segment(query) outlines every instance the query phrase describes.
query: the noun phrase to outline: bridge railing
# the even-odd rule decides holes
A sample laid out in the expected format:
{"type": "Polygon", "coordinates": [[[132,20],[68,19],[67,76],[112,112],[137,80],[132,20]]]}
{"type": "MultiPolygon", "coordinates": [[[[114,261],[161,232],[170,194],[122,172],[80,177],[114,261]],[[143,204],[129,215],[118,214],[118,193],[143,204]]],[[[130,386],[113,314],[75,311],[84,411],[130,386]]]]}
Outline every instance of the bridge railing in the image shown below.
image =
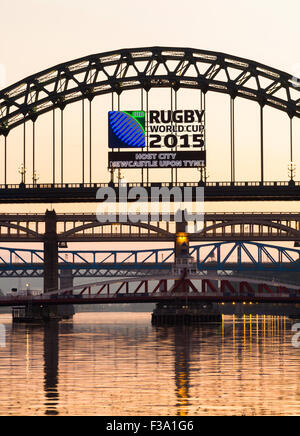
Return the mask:
{"type": "Polygon", "coordinates": [[[172,290],[160,291],[152,291],[140,293],[132,292],[123,293],[112,292],[98,293],[94,292],[88,293],[70,293],[72,292],[46,294],[31,296],[20,295],[14,296],[10,295],[0,296],[0,305],[23,305],[29,303],[34,304],[49,303],[56,304],[60,303],[67,304],[100,304],[107,301],[117,303],[135,301],[133,302],[153,301],[163,301],[165,300],[177,302],[183,301],[191,303],[198,300],[203,301],[208,301],[223,302],[230,301],[234,302],[253,301],[280,301],[284,302],[295,301],[300,302],[300,289],[296,290],[291,290],[287,288],[279,288],[272,291],[241,292],[225,291],[221,289],[215,291],[209,290],[204,292],[192,290],[185,292],[173,292],[172,290]]]}

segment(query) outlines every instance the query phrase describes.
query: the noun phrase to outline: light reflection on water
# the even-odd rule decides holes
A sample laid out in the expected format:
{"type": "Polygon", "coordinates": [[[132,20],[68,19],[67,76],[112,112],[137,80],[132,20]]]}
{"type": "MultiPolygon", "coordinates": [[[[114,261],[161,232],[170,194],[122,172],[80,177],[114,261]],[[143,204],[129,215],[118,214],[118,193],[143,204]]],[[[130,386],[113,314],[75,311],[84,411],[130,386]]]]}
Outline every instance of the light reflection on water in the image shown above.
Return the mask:
{"type": "Polygon", "coordinates": [[[0,315],[0,322],[6,326],[6,346],[0,349],[0,415],[138,415],[162,416],[171,415],[300,415],[300,350],[291,346],[291,326],[293,322],[282,317],[225,317],[222,324],[195,326],[157,327],[151,325],[149,313],[101,313],[77,313],[73,320],[46,326],[12,325],[9,315],[0,315]]]}

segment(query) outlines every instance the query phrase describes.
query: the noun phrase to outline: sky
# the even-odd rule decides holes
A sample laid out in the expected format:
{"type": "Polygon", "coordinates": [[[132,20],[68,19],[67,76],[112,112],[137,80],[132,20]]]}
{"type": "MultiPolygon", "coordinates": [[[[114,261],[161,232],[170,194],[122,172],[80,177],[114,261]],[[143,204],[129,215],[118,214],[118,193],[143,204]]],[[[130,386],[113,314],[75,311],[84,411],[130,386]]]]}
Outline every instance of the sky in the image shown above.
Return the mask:
{"type": "MultiPolygon", "coordinates": [[[[300,33],[298,21],[300,5],[296,0],[284,2],[264,0],[242,1],[235,0],[207,2],[191,0],[187,4],[177,0],[153,1],[149,4],[134,0],[129,3],[117,0],[112,3],[93,0],[80,1],[76,0],[1,0],[1,15],[6,18],[1,25],[2,39],[0,43],[0,81],[3,88],[33,74],[55,65],[91,54],[126,48],[154,46],[187,47],[217,51],[257,61],[300,77],[300,55],[297,49],[300,33]]],[[[207,156],[209,181],[230,180],[230,139],[229,96],[210,92],[207,96],[207,156]]],[[[260,173],[259,156],[259,108],[257,104],[238,98],[236,102],[236,180],[259,180],[260,173]]],[[[266,107],[265,114],[265,180],[287,180],[289,157],[289,120],[286,114],[266,107]]],[[[93,101],[93,145],[94,149],[93,172],[96,182],[109,181],[107,166],[107,112],[110,108],[111,96],[100,96],[93,101]]],[[[79,174],[81,170],[81,102],[66,107],[65,114],[65,182],[74,182],[74,170],[79,174]],[[71,155],[73,159],[70,166],[68,160],[71,155]]],[[[36,130],[36,169],[39,183],[48,183],[52,172],[50,164],[52,136],[51,112],[38,118],[36,130]]],[[[20,183],[19,171],[22,161],[22,126],[10,132],[8,143],[8,183],[20,183]]],[[[158,107],[169,109],[170,89],[154,89],[149,92],[149,109],[158,107]]],[[[180,90],[177,95],[179,108],[194,108],[199,100],[198,91],[180,90]]],[[[139,91],[128,91],[121,96],[121,110],[136,109],[140,100],[139,91]]],[[[32,181],[31,154],[30,146],[27,146],[27,183],[32,181]]],[[[300,143],[300,120],[294,123],[294,144],[300,143]]],[[[56,173],[60,174],[59,132],[57,131],[57,152],[56,173]]],[[[198,180],[200,174],[194,169],[182,179],[198,180]]],[[[300,148],[295,146],[294,161],[300,171],[300,148]]],[[[27,123],[27,140],[29,144],[32,140],[31,123],[27,123]]],[[[126,173],[128,181],[137,181],[133,169],[126,173]]],[[[0,137],[0,158],[3,162],[4,139],[0,137]]],[[[0,161],[0,183],[4,182],[4,171],[0,161]]],[[[56,122],[59,127],[60,116],[57,110],[56,122]]],[[[153,177],[162,178],[157,171],[153,177]]]]}
{"type": "Polygon", "coordinates": [[[1,0],[1,16],[6,18],[1,20],[1,63],[5,65],[7,73],[7,83],[11,84],[33,73],[65,61],[75,59],[85,55],[123,48],[159,45],[199,48],[218,51],[255,60],[291,73],[295,64],[300,63],[300,56],[297,47],[299,39],[299,21],[300,5],[297,0],[288,0],[284,3],[278,0],[230,0],[226,1],[218,0],[212,2],[192,0],[186,3],[178,0],[153,0],[147,3],[135,0],[128,2],[117,0],[113,2],[104,2],[97,0],[28,0],[1,0]]]}
{"type": "MultiPolygon", "coordinates": [[[[1,22],[0,61],[0,87],[5,87],[35,73],[60,63],[92,54],[125,48],[154,46],[187,47],[223,52],[259,62],[300,77],[299,27],[300,5],[299,0],[288,0],[284,2],[277,0],[234,0],[207,2],[196,0],[185,2],[177,0],[153,0],[147,3],[138,0],[105,2],[97,0],[0,0],[1,22]]],[[[228,152],[230,146],[229,129],[229,97],[210,93],[207,98],[208,123],[207,150],[210,168],[208,168],[209,182],[223,177],[228,180],[230,171],[228,152]]],[[[258,105],[239,99],[237,103],[237,136],[236,141],[238,169],[236,179],[242,180],[259,179],[259,152],[258,105]]],[[[289,117],[272,109],[266,109],[266,180],[287,180],[289,117]]],[[[80,166],[80,161],[75,158],[80,155],[80,106],[75,104],[73,109],[66,113],[66,150],[72,158],[65,173],[67,181],[71,181],[80,166]]],[[[107,140],[106,113],[109,108],[110,98],[100,97],[95,100],[94,116],[98,117],[100,130],[95,132],[94,144],[104,144],[93,164],[93,171],[101,178],[106,170],[104,162],[107,157],[107,140]]],[[[46,182],[49,177],[49,152],[45,149],[51,146],[51,128],[49,114],[42,117],[37,132],[37,168],[40,182],[46,182]]],[[[22,130],[17,128],[9,137],[9,184],[19,180],[18,170],[22,161],[22,130]]],[[[295,161],[300,172],[300,121],[296,120],[294,129],[295,161]]],[[[0,211],[44,211],[47,205],[28,206],[0,206],[0,211]]],[[[298,203],[278,203],[255,207],[259,210],[270,210],[271,205],[276,210],[298,210],[298,203]]],[[[158,94],[156,89],[152,95],[151,103],[154,108],[156,104],[164,105],[163,100],[170,101],[165,89],[158,94]]],[[[253,210],[254,205],[218,204],[215,210],[230,210],[237,207],[241,210],[253,210]]],[[[184,94],[178,92],[179,105],[193,104],[194,98],[189,90],[184,94]]],[[[128,95],[128,105],[134,105],[135,97],[128,95]]],[[[75,210],[82,210],[86,205],[74,205],[75,210]]],[[[0,138],[0,157],[4,141],[0,138]]],[[[122,96],[122,104],[127,105],[126,98],[122,96]]],[[[63,206],[57,205],[56,210],[63,211],[63,206]]],[[[0,184],[4,174],[0,169],[0,184]]],[[[32,177],[28,167],[28,178],[32,177]]],[[[32,133],[28,130],[29,141],[32,133]]],[[[210,211],[215,206],[209,204],[210,211]]],[[[104,178],[109,179],[106,171],[104,178]]],[[[56,168],[59,173],[59,161],[56,168]]]]}

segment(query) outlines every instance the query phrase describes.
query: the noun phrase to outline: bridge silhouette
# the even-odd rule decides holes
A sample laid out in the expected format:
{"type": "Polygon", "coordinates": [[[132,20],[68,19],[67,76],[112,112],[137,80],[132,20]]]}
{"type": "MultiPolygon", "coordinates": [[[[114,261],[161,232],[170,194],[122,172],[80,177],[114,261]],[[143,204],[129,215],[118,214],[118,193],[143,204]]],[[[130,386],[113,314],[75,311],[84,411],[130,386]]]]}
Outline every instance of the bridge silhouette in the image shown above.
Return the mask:
{"type": "Polygon", "coordinates": [[[74,286],[69,289],[62,289],[48,292],[38,295],[11,295],[0,297],[0,306],[23,305],[40,305],[95,304],[148,303],[168,303],[173,302],[188,304],[196,302],[220,302],[285,303],[300,303],[300,286],[282,283],[278,281],[271,281],[255,279],[243,279],[231,276],[221,280],[217,274],[204,276],[200,274],[190,275],[176,275],[172,274],[165,277],[160,276],[150,276],[142,278],[131,278],[127,279],[123,277],[121,279],[97,282],[74,286]]]}
{"type": "MultiPolygon", "coordinates": [[[[180,181],[177,167],[166,170],[170,177],[157,181],[150,180],[149,168],[139,170],[139,181],[128,183],[129,188],[143,187],[149,194],[152,188],[192,188],[192,201],[196,201],[196,187],[204,187],[204,201],[212,202],[247,201],[295,201],[300,199],[300,181],[295,180],[294,147],[294,124],[300,116],[300,89],[297,79],[286,73],[256,62],[222,53],[189,48],[155,47],[143,47],[95,54],[60,64],[26,78],[0,91],[0,137],[3,141],[2,161],[4,169],[0,186],[0,204],[59,203],[79,203],[96,202],[98,188],[110,188],[115,191],[117,204],[125,200],[119,196],[120,171],[110,169],[110,181],[100,181],[93,171],[94,150],[92,114],[94,97],[111,94],[111,110],[121,109],[120,96],[131,90],[140,91],[140,109],[149,112],[149,97],[153,88],[170,88],[170,110],[178,110],[177,93],[189,88],[199,93],[199,108],[205,115],[207,94],[211,92],[229,95],[230,141],[230,180],[208,181],[206,164],[199,168],[199,179],[180,181]],[[237,181],[235,102],[237,97],[258,103],[260,124],[259,141],[259,180],[237,181]],[[266,107],[271,107],[287,116],[289,121],[289,133],[285,147],[289,165],[288,180],[266,181],[264,114],[266,107]],[[81,173],[74,171],[74,181],[68,182],[65,174],[67,166],[72,166],[72,158],[66,160],[64,114],[66,107],[81,101],[81,173]],[[52,118],[49,124],[52,134],[51,146],[42,150],[50,156],[48,168],[50,174],[46,183],[38,183],[36,125],[45,113],[52,113],[52,118]],[[17,146],[22,150],[19,181],[10,172],[12,153],[8,153],[9,147],[15,147],[15,139],[11,140],[13,130],[22,127],[21,141],[17,146]],[[27,171],[32,169],[32,183],[28,180],[27,171]]],[[[203,214],[203,226],[198,232],[187,232],[185,222],[177,223],[172,214],[166,222],[160,212],[154,220],[151,216],[138,222],[121,222],[119,215],[114,222],[99,222],[95,213],[57,213],[48,209],[45,214],[5,213],[0,214],[0,243],[43,243],[43,250],[0,249],[0,276],[5,277],[44,277],[44,296],[31,298],[33,304],[58,304],[62,298],[67,305],[78,300],[90,303],[131,298],[153,301],[175,298],[178,293],[176,286],[180,283],[180,299],[185,294],[192,300],[210,299],[215,301],[228,298],[252,298],[258,301],[299,301],[297,284],[275,277],[275,282],[255,276],[255,272],[290,273],[299,271],[299,251],[295,248],[281,247],[265,243],[275,241],[292,242],[297,247],[300,241],[300,217],[299,213],[271,212],[208,212],[203,214]],[[113,296],[85,296],[85,291],[79,294],[59,291],[59,271],[71,271],[72,277],[123,277],[122,285],[127,289],[139,279],[140,290],[156,278],[159,284],[155,292],[145,296],[137,292],[120,297],[118,292],[113,296]],[[123,250],[59,250],[71,242],[101,242],[166,242],[172,245],[171,249],[123,250]],[[171,274],[174,263],[184,253],[194,257],[197,273],[192,279],[185,271],[177,277],[171,274]],[[219,271],[212,280],[220,281],[218,287],[209,282],[208,274],[219,271]],[[254,290],[248,280],[256,280],[254,290]],[[251,272],[252,277],[241,277],[251,272]],[[185,242],[182,253],[182,236],[185,242]],[[203,283],[194,285],[193,280],[203,283]],[[210,291],[204,289],[208,283],[210,291]],[[225,290],[233,295],[227,296],[225,290]]],[[[147,152],[149,143],[149,123],[147,119],[146,132],[147,152]]],[[[0,304],[7,304],[8,298],[2,296],[0,304]]],[[[206,127],[203,150],[206,151],[206,127]]],[[[171,194],[170,201],[175,201],[171,194]]]]}
{"type": "MultiPolygon", "coordinates": [[[[197,271],[202,272],[218,271],[222,273],[231,272],[272,272],[277,273],[284,272],[288,273],[295,272],[300,272],[300,249],[288,248],[273,245],[250,242],[219,242],[190,246],[189,254],[194,258],[197,271]]],[[[171,272],[176,257],[175,248],[167,248],[163,249],[127,250],[59,250],[58,255],[58,267],[60,271],[65,270],[72,272],[73,277],[104,277],[118,275],[127,275],[152,274],[156,271],[166,275],[171,272]]],[[[43,277],[44,263],[44,250],[38,249],[24,249],[0,247],[0,275],[4,277],[43,277]]]]}
{"type": "MultiPolygon", "coordinates": [[[[135,241],[146,242],[174,242],[176,231],[176,223],[174,214],[170,214],[167,221],[160,212],[153,220],[150,214],[146,220],[142,219],[137,222],[133,222],[128,219],[121,221],[117,213],[115,222],[100,222],[97,218],[97,214],[86,213],[60,214],[52,215],[55,222],[58,243],[79,242],[105,242],[118,241],[131,242],[135,241]]],[[[195,233],[189,233],[189,242],[232,241],[300,241],[300,215],[296,213],[268,213],[264,212],[256,213],[218,212],[220,213],[202,213],[203,227],[195,233]]],[[[45,226],[47,218],[46,214],[0,214],[0,242],[43,242],[45,237],[45,226]]]]}
{"type": "MultiPolygon", "coordinates": [[[[171,88],[171,108],[177,109],[177,92],[191,89],[200,92],[200,108],[205,111],[206,107],[206,95],[211,92],[225,94],[230,97],[230,181],[222,181],[208,182],[205,168],[201,172],[198,184],[205,186],[205,201],[242,200],[299,200],[299,182],[294,180],[294,169],[291,167],[289,181],[267,181],[265,175],[264,108],[271,107],[288,115],[290,123],[290,134],[288,139],[289,159],[293,164],[293,122],[300,117],[300,89],[298,79],[282,71],[253,61],[222,53],[189,48],[163,47],[142,47],[89,55],[73,61],[62,63],[28,77],[0,91],[0,134],[4,139],[4,148],[3,159],[4,165],[3,182],[0,186],[0,202],[5,203],[53,201],[54,202],[81,202],[94,201],[97,189],[109,185],[96,180],[92,168],[94,153],[93,145],[92,104],[95,97],[108,94],[112,95],[112,111],[115,105],[120,109],[120,96],[131,90],[141,90],[141,109],[149,110],[149,93],[156,88],[171,88]],[[260,177],[258,181],[236,181],[235,102],[237,98],[257,102],[260,112],[260,163],[260,177]],[[64,156],[64,111],[69,105],[82,101],[81,173],[80,180],[66,182],[65,177],[66,156],[64,156]],[[52,139],[50,168],[52,177],[45,183],[38,184],[36,160],[36,124],[41,115],[52,111],[52,139]],[[11,133],[18,126],[23,126],[21,182],[10,181],[8,170],[10,161],[8,151],[11,133]],[[28,165],[32,170],[32,182],[28,183],[26,171],[28,165]],[[60,112],[60,126],[57,130],[56,110],[60,112]],[[32,124],[32,131],[29,145],[28,132],[28,124],[32,124]],[[58,154],[57,145],[58,133],[60,138],[60,149],[58,154]],[[89,111],[84,107],[87,100],[89,111]]],[[[152,183],[157,186],[180,186],[176,169],[171,169],[171,181],[152,183]]],[[[136,183],[148,189],[152,186],[148,169],[142,173],[142,180],[136,183]]],[[[113,171],[110,186],[115,186],[113,171]]]]}

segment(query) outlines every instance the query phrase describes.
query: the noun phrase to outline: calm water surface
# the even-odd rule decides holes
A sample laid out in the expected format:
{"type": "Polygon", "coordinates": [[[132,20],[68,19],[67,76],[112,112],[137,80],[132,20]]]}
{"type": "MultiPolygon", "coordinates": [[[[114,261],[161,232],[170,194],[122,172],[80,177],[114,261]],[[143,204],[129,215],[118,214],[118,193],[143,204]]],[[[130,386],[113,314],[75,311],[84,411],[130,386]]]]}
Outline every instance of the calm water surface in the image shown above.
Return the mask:
{"type": "Polygon", "coordinates": [[[293,348],[291,344],[291,322],[283,318],[261,317],[241,318],[225,317],[222,325],[200,326],[155,327],[151,325],[151,313],[80,313],[75,315],[73,320],[46,327],[36,326],[12,325],[10,315],[0,315],[0,322],[6,326],[6,345],[0,348],[0,415],[7,415],[159,415],[163,416],[170,415],[300,415],[300,348],[293,348]]]}

